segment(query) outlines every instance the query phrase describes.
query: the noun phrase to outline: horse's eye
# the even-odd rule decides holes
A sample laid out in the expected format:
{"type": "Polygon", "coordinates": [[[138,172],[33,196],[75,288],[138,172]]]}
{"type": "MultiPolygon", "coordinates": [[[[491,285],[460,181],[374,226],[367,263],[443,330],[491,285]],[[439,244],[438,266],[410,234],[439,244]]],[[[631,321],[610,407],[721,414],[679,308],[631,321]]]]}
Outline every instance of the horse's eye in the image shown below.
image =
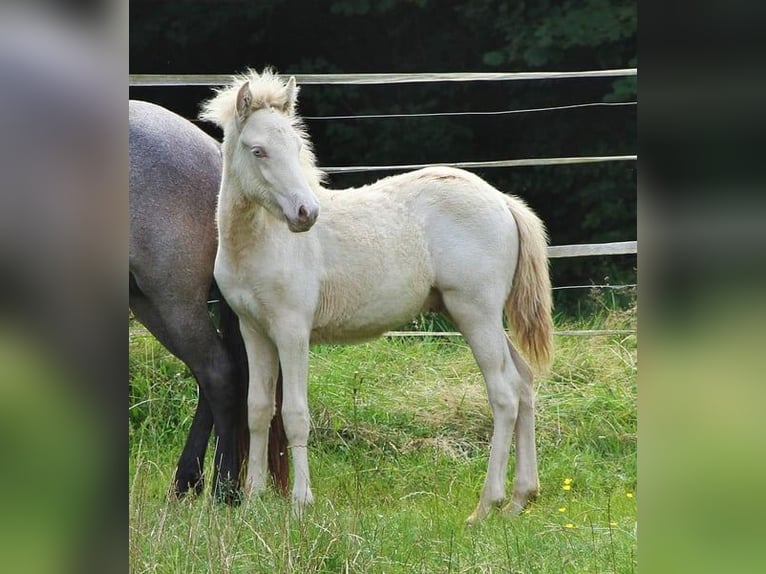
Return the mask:
{"type": "Polygon", "coordinates": [[[252,146],[251,150],[254,156],[257,157],[261,158],[266,157],[266,153],[264,149],[262,147],[258,146],[252,146]]]}

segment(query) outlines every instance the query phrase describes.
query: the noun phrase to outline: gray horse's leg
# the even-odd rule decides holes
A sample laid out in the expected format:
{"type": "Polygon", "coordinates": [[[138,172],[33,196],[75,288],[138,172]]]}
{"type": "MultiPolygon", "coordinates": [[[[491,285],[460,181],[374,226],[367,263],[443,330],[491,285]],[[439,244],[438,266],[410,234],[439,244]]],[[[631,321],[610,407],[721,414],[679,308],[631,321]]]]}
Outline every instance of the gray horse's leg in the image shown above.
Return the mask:
{"type": "Polygon", "coordinates": [[[137,317],[169,351],[186,363],[200,386],[200,396],[190,431],[177,467],[175,482],[176,493],[182,495],[192,488],[199,493],[203,486],[203,462],[212,426],[215,424],[218,437],[214,470],[214,491],[221,497],[228,500],[236,497],[240,466],[235,429],[237,419],[235,408],[239,401],[231,361],[208,316],[206,303],[183,306],[176,301],[165,301],[156,297],[151,299],[144,294],[131,292],[130,305],[137,317]]]}
{"type": "Polygon", "coordinates": [[[200,393],[188,436],[177,465],[174,481],[175,494],[180,498],[193,489],[198,496],[204,487],[204,479],[203,468],[206,451],[213,425],[213,416],[208,402],[202,393],[200,393]]]}

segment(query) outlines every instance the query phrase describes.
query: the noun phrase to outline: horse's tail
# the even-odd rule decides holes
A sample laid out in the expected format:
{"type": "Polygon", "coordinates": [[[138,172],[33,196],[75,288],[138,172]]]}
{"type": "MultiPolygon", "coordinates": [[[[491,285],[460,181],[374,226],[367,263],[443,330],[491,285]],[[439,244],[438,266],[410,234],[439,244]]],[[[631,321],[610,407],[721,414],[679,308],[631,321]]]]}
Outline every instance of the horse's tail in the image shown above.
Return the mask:
{"type": "Polygon", "coordinates": [[[268,466],[274,483],[281,494],[286,495],[289,491],[289,470],[288,443],[282,417],[283,385],[282,371],[280,366],[276,384],[275,413],[272,419],[269,431],[268,448],[268,466]]]}
{"type": "MultiPolygon", "coordinates": [[[[235,376],[241,408],[238,412],[238,432],[239,456],[242,463],[242,476],[245,476],[248,456],[250,434],[248,426],[247,405],[248,383],[248,365],[246,351],[240,330],[238,318],[218,290],[220,317],[220,327],[223,343],[232,358],[235,369],[235,376]]],[[[274,484],[281,493],[286,494],[289,489],[289,465],[287,443],[281,412],[282,402],[282,375],[280,370],[277,382],[276,397],[276,410],[270,426],[268,444],[268,465],[274,484]]]]}
{"type": "Polygon", "coordinates": [[[536,367],[544,372],[549,368],[553,358],[552,294],[547,252],[548,237],[544,224],[530,208],[519,198],[505,194],[506,199],[517,226],[519,239],[519,254],[511,291],[505,306],[506,317],[511,326],[521,348],[536,367]]]}

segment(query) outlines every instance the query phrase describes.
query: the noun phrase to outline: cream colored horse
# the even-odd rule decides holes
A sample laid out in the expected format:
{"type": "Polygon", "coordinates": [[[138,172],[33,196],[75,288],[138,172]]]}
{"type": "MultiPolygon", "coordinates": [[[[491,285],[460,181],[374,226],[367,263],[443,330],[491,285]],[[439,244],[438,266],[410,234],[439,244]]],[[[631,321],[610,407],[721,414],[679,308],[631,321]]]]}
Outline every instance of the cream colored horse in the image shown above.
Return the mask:
{"type": "Polygon", "coordinates": [[[331,190],[323,188],[311,146],[295,108],[298,89],[293,78],[285,82],[268,69],[261,74],[250,71],[204,104],[201,116],[223,128],[223,172],[217,215],[220,236],[214,275],[227,300],[239,316],[250,365],[248,408],[251,435],[247,484],[251,493],[265,489],[267,481],[267,433],[274,409],[274,388],[280,363],[283,369],[284,391],[282,414],[294,464],[293,505],[298,514],[312,500],[307,453],[310,423],[307,396],[309,344],[320,342],[352,342],[373,338],[427,310],[446,311],[467,340],[485,380],[494,421],[488,470],[478,505],[467,521],[476,522],[505,501],[505,479],[514,428],[516,432],[516,472],[513,495],[504,510],[519,513],[539,490],[535,445],[532,371],[508,339],[503,326],[504,312],[526,354],[541,368],[549,366],[552,354],[551,294],[544,225],[520,199],[501,193],[472,173],[444,167],[431,168],[386,178],[359,189],[331,190]]]}

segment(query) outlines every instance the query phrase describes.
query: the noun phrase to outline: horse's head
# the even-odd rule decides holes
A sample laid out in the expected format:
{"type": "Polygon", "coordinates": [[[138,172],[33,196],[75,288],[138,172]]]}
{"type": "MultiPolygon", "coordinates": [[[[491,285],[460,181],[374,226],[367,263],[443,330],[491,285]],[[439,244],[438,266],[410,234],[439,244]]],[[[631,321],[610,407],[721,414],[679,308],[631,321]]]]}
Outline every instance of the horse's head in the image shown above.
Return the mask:
{"type": "Polygon", "coordinates": [[[235,152],[242,182],[246,190],[260,191],[259,201],[276,216],[284,218],[292,232],[303,232],[311,228],[319,214],[319,203],[308,182],[301,160],[302,137],[284,111],[294,108],[297,92],[294,77],[286,85],[287,99],[284,108],[269,106],[253,109],[253,96],[249,82],[245,82],[238,91],[236,101],[236,121],[240,128],[237,148],[235,152]]]}
{"type": "Polygon", "coordinates": [[[202,117],[216,122],[224,131],[224,153],[228,160],[224,177],[232,176],[238,181],[244,196],[258,203],[278,218],[284,219],[292,232],[304,232],[311,228],[319,215],[320,205],[311,185],[318,183],[313,154],[299,118],[294,114],[298,90],[294,77],[285,82],[269,71],[260,75],[253,73],[239,86],[233,86],[221,92],[204,106],[202,117]]]}

